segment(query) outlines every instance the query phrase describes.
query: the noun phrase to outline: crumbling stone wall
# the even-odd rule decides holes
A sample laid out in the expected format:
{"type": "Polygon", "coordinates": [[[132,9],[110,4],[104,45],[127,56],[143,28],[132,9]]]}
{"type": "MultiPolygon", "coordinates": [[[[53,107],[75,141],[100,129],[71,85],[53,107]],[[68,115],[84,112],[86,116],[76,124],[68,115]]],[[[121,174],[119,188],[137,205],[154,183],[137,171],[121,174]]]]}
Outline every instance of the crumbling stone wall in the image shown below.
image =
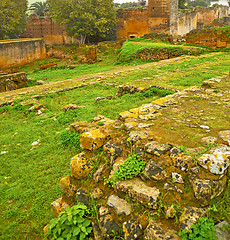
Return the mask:
{"type": "Polygon", "coordinates": [[[23,73],[8,74],[4,75],[0,75],[0,92],[4,92],[18,89],[25,86],[28,82],[28,80],[26,74],[27,73],[21,72],[23,73]]]}
{"type": "Polygon", "coordinates": [[[120,10],[117,16],[118,20],[117,32],[118,40],[130,38],[134,36],[139,37],[143,35],[152,31],[155,32],[160,32],[169,33],[176,37],[179,35],[184,35],[194,29],[202,29],[203,27],[212,23],[214,19],[218,19],[223,18],[228,16],[228,6],[218,6],[206,8],[202,8],[198,7],[191,10],[185,10],[178,12],[178,0],[148,0],[148,8],[140,9],[136,9],[120,10]]]}
{"type": "Polygon", "coordinates": [[[228,7],[226,6],[217,6],[213,7],[205,8],[197,7],[191,10],[184,10],[179,12],[178,21],[178,35],[184,35],[194,29],[203,29],[203,27],[213,23],[212,22],[216,19],[220,19],[221,18],[228,17],[228,7]]]}
{"type": "Polygon", "coordinates": [[[198,45],[201,45],[210,47],[214,49],[219,48],[230,48],[230,29],[226,29],[220,30],[222,29],[209,28],[211,29],[197,30],[192,31],[186,35],[186,42],[189,43],[194,43],[198,45]]]}
{"type": "Polygon", "coordinates": [[[52,18],[51,19],[47,13],[44,18],[40,18],[35,14],[33,14],[29,21],[26,33],[27,38],[43,38],[45,42],[47,45],[52,44],[64,44],[77,41],[75,40],[77,39],[72,39],[71,37],[67,36],[67,34],[64,29],[64,27],[54,22],[52,18]]]}
{"type": "Polygon", "coordinates": [[[118,21],[117,30],[117,36],[118,40],[126,39],[134,37],[139,37],[143,35],[152,31],[158,33],[162,32],[169,33],[175,35],[177,32],[178,5],[178,0],[148,0],[148,8],[130,9],[124,10],[119,10],[117,17],[118,21]]]}
{"type": "Polygon", "coordinates": [[[0,69],[5,69],[11,66],[27,63],[34,60],[39,59],[46,57],[46,50],[44,42],[42,39],[18,39],[16,40],[10,40],[0,41],[0,69]]]}
{"type": "Polygon", "coordinates": [[[117,36],[118,40],[128,39],[134,37],[139,37],[145,34],[146,33],[150,32],[148,25],[148,12],[147,8],[141,8],[137,9],[129,9],[125,10],[123,9],[119,9],[117,16],[117,21],[118,19],[117,26],[117,36]]]}

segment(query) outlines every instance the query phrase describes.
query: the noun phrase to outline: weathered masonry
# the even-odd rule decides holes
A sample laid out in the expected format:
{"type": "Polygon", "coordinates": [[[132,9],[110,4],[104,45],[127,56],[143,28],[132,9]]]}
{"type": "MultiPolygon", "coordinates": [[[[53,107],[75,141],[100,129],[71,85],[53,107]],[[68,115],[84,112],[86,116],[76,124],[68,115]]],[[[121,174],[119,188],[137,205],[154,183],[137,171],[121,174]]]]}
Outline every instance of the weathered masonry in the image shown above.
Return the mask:
{"type": "Polygon", "coordinates": [[[32,15],[29,21],[26,33],[27,38],[43,38],[46,44],[66,44],[77,41],[73,38],[69,37],[65,31],[63,26],[60,25],[53,21],[53,19],[46,13],[44,17],[45,18],[40,18],[35,14],[32,15]]]}
{"type": "Polygon", "coordinates": [[[172,34],[175,38],[179,35],[184,35],[190,31],[194,29],[198,29],[202,28],[207,25],[212,23],[215,19],[219,19],[228,16],[228,6],[218,6],[206,8],[199,8],[199,7],[189,10],[178,11],[178,0],[148,0],[148,7],[144,8],[134,9],[120,9],[117,16],[118,20],[117,31],[117,36],[118,40],[126,39],[135,37],[139,37],[146,33],[153,32],[162,32],[172,34]]]}
{"type": "Polygon", "coordinates": [[[27,78],[26,73],[22,72],[23,73],[8,74],[4,74],[0,72],[0,92],[4,92],[18,89],[24,87],[28,83],[28,79],[27,78]]]}
{"type": "Polygon", "coordinates": [[[11,66],[17,65],[29,62],[34,60],[39,59],[46,57],[46,50],[44,40],[40,39],[19,39],[15,40],[6,40],[0,41],[0,69],[5,69],[11,66]]]}
{"type": "MultiPolygon", "coordinates": [[[[148,6],[144,8],[123,9],[119,9],[117,13],[117,39],[119,40],[143,36],[145,33],[155,32],[159,33],[162,32],[172,34],[175,38],[178,36],[184,35],[194,29],[200,29],[213,22],[213,20],[228,16],[228,6],[218,6],[206,8],[201,8],[197,7],[191,10],[178,11],[178,0],[148,0],[148,6]]],[[[46,44],[64,44],[77,41],[76,39],[68,37],[64,29],[64,26],[61,26],[56,23],[46,14],[44,18],[40,18],[33,14],[29,22],[26,35],[30,38],[43,38],[46,44]]]]}

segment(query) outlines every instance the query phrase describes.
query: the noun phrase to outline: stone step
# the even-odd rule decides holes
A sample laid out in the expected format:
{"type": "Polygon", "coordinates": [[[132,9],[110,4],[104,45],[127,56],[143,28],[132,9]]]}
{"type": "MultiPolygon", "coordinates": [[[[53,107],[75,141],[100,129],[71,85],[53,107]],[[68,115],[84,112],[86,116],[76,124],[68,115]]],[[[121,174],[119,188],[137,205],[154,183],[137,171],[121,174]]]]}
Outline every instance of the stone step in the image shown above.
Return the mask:
{"type": "Polygon", "coordinates": [[[148,204],[150,208],[155,209],[157,209],[157,203],[159,199],[161,193],[159,189],[155,187],[150,187],[146,185],[143,181],[137,178],[129,180],[121,181],[120,181],[116,183],[115,188],[118,191],[124,192],[124,193],[128,194],[131,199],[133,199],[133,201],[137,201],[143,204],[148,204]]]}

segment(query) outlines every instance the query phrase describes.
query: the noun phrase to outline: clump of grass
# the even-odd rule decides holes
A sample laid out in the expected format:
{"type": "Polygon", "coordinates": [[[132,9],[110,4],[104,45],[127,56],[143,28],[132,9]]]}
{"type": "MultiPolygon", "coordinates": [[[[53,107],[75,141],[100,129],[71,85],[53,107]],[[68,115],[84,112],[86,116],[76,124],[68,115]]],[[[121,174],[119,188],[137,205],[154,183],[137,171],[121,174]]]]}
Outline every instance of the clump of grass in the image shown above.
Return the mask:
{"type": "Polygon", "coordinates": [[[58,113],[56,117],[59,124],[65,125],[72,122],[77,119],[78,113],[77,115],[77,110],[72,110],[70,111],[62,112],[58,113]]]}
{"type": "Polygon", "coordinates": [[[79,149],[80,149],[80,134],[77,133],[69,130],[67,129],[63,130],[59,133],[59,142],[61,145],[68,146],[74,146],[79,149]]]}
{"type": "Polygon", "coordinates": [[[168,95],[170,95],[176,92],[169,90],[165,89],[161,89],[154,87],[153,87],[148,90],[142,93],[144,97],[149,97],[154,96],[158,95],[156,96],[164,97],[168,95]]]}

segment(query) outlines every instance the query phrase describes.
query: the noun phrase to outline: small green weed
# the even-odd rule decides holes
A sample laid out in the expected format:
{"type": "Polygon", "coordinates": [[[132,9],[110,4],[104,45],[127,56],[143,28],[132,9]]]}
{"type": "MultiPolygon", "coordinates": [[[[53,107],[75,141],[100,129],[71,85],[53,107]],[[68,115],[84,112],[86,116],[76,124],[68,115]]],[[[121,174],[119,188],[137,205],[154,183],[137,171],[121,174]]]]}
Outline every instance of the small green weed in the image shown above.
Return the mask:
{"type": "Polygon", "coordinates": [[[76,133],[77,132],[70,131],[66,129],[64,130],[62,130],[59,134],[59,143],[65,146],[74,146],[79,149],[80,149],[80,134],[76,133]]]}
{"type": "Polygon", "coordinates": [[[216,239],[216,236],[214,232],[215,228],[214,227],[214,222],[211,218],[201,217],[197,223],[191,226],[191,229],[187,231],[185,229],[180,232],[179,234],[182,238],[182,240],[212,240],[216,239]]]}
{"type": "Polygon", "coordinates": [[[220,92],[220,89],[214,89],[213,92],[218,93],[220,92]]]}
{"type": "Polygon", "coordinates": [[[141,160],[139,155],[135,154],[130,154],[123,164],[120,164],[118,168],[114,173],[113,176],[108,179],[107,178],[107,183],[111,183],[112,185],[116,184],[117,181],[122,180],[131,179],[141,173],[144,168],[146,164],[147,163],[141,160]]]}
{"type": "Polygon", "coordinates": [[[61,239],[65,239],[70,240],[74,239],[79,240],[85,240],[89,238],[87,237],[91,232],[92,231],[91,222],[87,217],[89,213],[89,211],[85,205],[81,203],[79,203],[71,208],[67,207],[64,211],[59,214],[58,218],[50,220],[49,227],[46,233],[46,237],[50,238],[50,240],[61,239]]]}

